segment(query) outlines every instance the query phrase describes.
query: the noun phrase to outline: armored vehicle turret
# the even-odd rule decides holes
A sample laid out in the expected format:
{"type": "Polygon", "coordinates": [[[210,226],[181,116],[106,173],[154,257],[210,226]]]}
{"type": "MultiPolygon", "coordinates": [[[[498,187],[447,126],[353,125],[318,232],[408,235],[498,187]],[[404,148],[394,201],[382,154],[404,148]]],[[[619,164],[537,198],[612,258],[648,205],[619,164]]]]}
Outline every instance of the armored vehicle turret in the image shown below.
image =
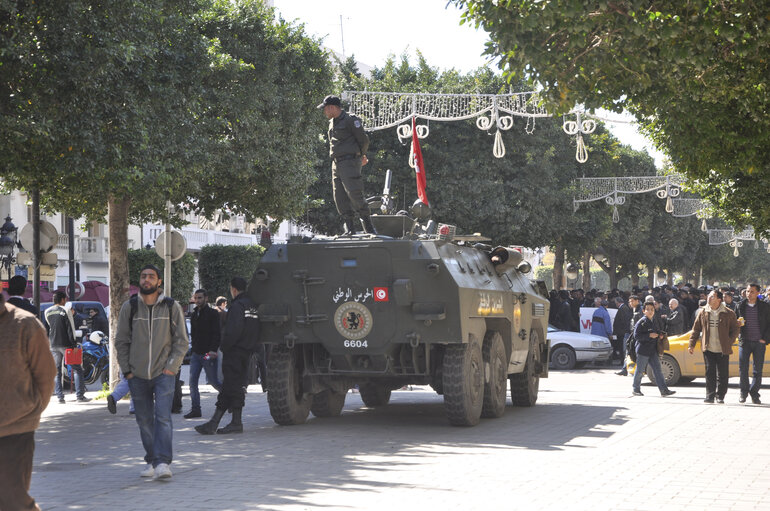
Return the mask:
{"type": "MultiPolygon", "coordinates": [[[[274,421],[283,425],[303,423],[310,412],[319,417],[340,415],[348,390],[357,385],[364,404],[370,407],[387,405],[392,391],[408,384],[429,385],[444,398],[447,417],[452,425],[473,426],[483,417],[501,417],[505,411],[508,382],[514,406],[533,406],[537,400],[540,377],[547,377],[549,346],[546,336],[549,305],[544,284],[532,282],[525,276],[531,269],[515,249],[481,244],[477,237],[456,236],[453,226],[437,224],[428,218],[428,207],[418,201],[411,213],[372,215],[378,234],[312,238],[271,246],[261,259],[248,291],[259,307],[262,341],[268,344],[268,404],[274,421]]],[[[372,206],[391,212],[387,192],[382,199],[370,200],[372,206]]]]}

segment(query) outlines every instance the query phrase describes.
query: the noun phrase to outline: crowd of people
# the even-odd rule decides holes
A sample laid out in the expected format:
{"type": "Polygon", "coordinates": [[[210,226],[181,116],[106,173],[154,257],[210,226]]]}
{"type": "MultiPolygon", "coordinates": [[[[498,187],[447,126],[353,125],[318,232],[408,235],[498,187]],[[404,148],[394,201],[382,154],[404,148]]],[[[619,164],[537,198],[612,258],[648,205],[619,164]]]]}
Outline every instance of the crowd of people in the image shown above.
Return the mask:
{"type": "Polygon", "coordinates": [[[595,308],[591,318],[591,333],[607,337],[613,345],[613,360],[618,360],[623,366],[618,375],[627,376],[627,355],[636,365],[632,387],[633,395],[642,396],[640,385],[642,374],[647,370],[652,371],[662,396],[675,394],[665,384],[659,357],[667,349],[668,337],[689,333],[689,351],[691,355],[700,340],[704,360],[706,383],[706,403],[724,403],[729,377],[729,360],[735,338],[739,340],[740,403],[745,403],[750,396],[753,404],[761,404],[759,392],[761,386],[766,344],[770,336],[770,286],[762,293],[762,287],[755,283],[736,288],[727,286],[717,288],[709,286],[695,287],[689,284],[681,283],[675,286],[635,288],[628,292],[615,289],[607,293],[595,290],[551,291],[549,323],[563,330],[580,331],[580,308],[585,307],[595,308]],[[613,321],[608,311],[610,307],[617,309],[613,321]]]}

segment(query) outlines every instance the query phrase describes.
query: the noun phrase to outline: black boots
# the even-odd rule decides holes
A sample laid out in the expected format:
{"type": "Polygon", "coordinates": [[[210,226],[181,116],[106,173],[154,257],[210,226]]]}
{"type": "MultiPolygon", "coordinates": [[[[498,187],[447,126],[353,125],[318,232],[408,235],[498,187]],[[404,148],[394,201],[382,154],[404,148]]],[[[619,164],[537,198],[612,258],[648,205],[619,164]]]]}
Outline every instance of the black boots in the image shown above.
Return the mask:
{"type": "Polygon", "coordinates": [[[371,216],[366,216],[361,218],[361,222],[364,232],[368,234],[372,234],[376,235],[378,233],[377,232],[371,220],[371,216]]]}
{"type": "Polygon", "coordinates": [[[217,428],[221,419],[226,411],[225,409],[216,408],[213,416],[208,422],[194,427],[198,433],[206,435],[212,435],[217,432],[217,428]]]}
{"type": "Polygon", "coordinates": [[[232,408],[232,418],[231,423],[226,426],[222,428],[216,430],[216,434],[243,433],[243,427],[241,419],[242,417],[242,408],[232,408]]]}

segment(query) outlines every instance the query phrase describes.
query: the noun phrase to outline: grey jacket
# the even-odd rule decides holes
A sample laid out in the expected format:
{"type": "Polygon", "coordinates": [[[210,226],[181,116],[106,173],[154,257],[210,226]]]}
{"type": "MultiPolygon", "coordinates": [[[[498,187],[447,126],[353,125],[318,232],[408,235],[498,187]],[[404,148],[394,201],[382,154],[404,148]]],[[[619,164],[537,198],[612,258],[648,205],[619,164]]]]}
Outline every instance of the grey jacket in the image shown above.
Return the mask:
{"type": "Polygon", "coordinates": [[[150,319],[150,309],[140,297],[137,301],[137,309],[133,319],[133,329],[128,325],[131,309],[129,300],[122,305],[119,315],[115,343],[120,369],[123,374],[130,373],[142,379],[151,379],[160,375],[164,369],[176,373],[181,365],[189,344],[186,325],[181,306],[175,301],[170,309],[162,303],[164,296],[160,294],[156,303],[152,308],[152,315],[150,319]]]}

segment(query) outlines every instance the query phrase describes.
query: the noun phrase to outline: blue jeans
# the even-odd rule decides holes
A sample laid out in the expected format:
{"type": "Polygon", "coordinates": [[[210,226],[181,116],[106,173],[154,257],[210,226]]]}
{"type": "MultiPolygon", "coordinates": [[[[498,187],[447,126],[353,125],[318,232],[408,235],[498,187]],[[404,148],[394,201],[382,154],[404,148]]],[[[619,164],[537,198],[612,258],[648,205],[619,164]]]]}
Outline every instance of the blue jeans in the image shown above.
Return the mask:
{"type": "Polygon", "coordinates": [[[146,454],[144,458],[146,463],[156,466],[161,463],[170,464],[172,460],[172,430],[171,409],[175,386],[175,376],[162,374],[150,380],[135,377],[129,378],[128,382],[135,407],[136,420],[140,430],[140,435],[146,454]]]}
{"type": "Polygon", "coordinates": [[[202,368],[205,372],[206,378],[208,384],[213,386],[217,391],[221,391],[221,384],[217,375],[217,358],[205,360],[203,355],[193,352],[191,356],[189,369],[190,373],[189,378],[189,387],[193,410],[200,410],[200,404],[199,379],[202,368]]]}
{"type": "Polygon", "coordinates": [[[741,396],[746,396],[750,394],[753,396],[758,397],[761,384],[766,345],[756,341],[741,341],[739,349],[740,390],[741,396]],[[751,385],[749,387],[749,377],[748,373],[750,356],[753,358],[753,369],[751,385]]]}
{"type": "MultiPolygon", "coordinates": [[[[121,400],[130,391],[128,381],[121,373],[119,383],[115,387],[111,394],[116,402],[121,400]]],[[[134,413],[134,405],[133,398],[131,398],[130,403],[130,411],[134,413]]]]}
{"type": "MultiPolygon", "coordinates": [[[[51,347],[51,350],[57,369],[54,392],[60,400],[64,398],[62,384],[62,374],[63,362],[66,348],[51,347]]],[[[76,394],[78,398],[84,397],[86,390],[85,382],[84,382],[82,365],[71,365],[73,379],[76,390],[76,394]]]]}
{"type": "Polygon", "coordinates": [[[661,367],[659,355],[650,356],[642,355],[637,353],[636,369],[635,370],[633,382],[633,390],[640,392],[640,387],[642,376],[645,371],[649,366],[652,369],[656,383],[662,395],[669,390],[665,383],[665,379],[661,367]]]}

